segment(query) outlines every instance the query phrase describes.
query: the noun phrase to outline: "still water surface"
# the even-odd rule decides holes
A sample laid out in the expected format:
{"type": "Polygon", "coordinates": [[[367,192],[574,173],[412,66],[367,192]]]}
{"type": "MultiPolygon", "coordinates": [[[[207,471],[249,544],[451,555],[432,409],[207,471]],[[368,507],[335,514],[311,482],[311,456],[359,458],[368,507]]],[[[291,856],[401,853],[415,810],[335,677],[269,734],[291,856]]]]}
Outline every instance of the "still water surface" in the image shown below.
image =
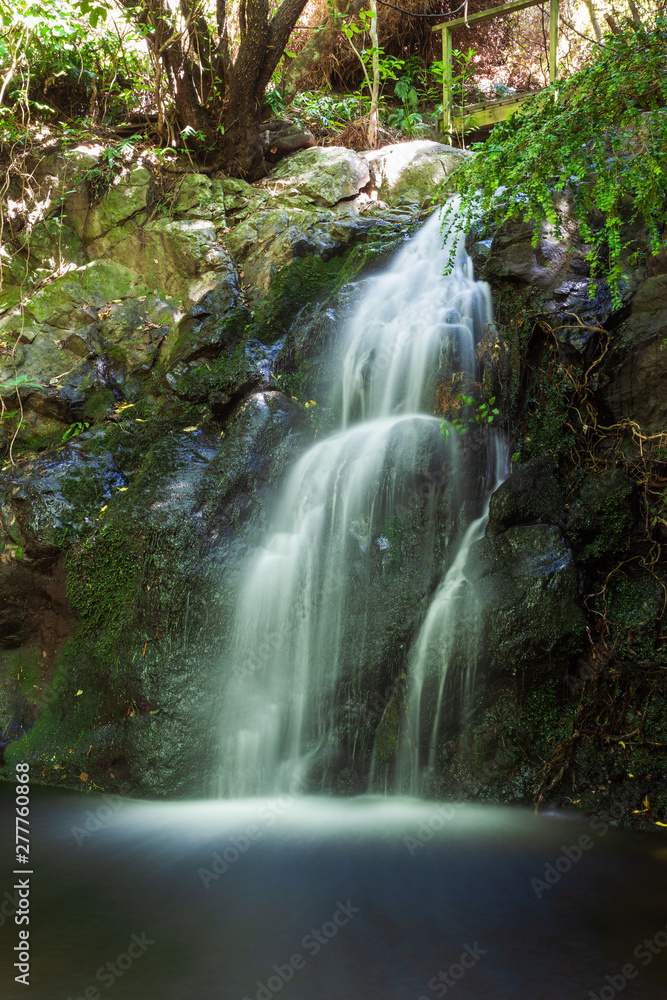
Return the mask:
{"type": "Polygon", "coordinates": [[[592,1000],[667,998],[667,841],[664,837],[620,834],[602,824],[563,816],[537,816],[519,809],[448,805],[398,798],[292,798],[156,803],[39,790],[32,803],[30,925],[31,963],[29,988],[14,982],[12,950],[19,936],[11,911],[13,804],[6,784],[2,796],[3,871],[0,940],[2,998],[148,1000],[429,1000],[443,996],[459,1000],[592,1000]]]}

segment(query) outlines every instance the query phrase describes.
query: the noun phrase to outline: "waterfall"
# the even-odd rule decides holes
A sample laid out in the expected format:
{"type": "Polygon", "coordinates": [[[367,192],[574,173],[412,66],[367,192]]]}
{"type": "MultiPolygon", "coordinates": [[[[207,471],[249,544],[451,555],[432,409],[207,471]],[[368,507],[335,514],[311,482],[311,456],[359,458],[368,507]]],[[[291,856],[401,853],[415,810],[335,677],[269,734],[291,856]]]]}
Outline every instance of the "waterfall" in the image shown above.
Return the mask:
{"type": "Polygon", "coordinates": [[[436,769],[436,752],[445,704],[445,689],[451,665],[458,664],[462,688],[458,698],[465,713],[471,704],[479,652],[478,606],[474,590],[467,577],[466,570],[474,543],[483,538],[487,523],[491,488],[499,484],[506,476],[507,450],[495,436],[490,441],[488,460],[487,495],[483,511],[467,528],[455,556],[433,598],[424,621],[411,650],[409,672],[409,686],[401,737],[396,784],[399,789],[418,795],[429,791],[429,782],[436,769]]]}
{"type": "MultiPolygon", "coordinates": [[[[391,524],[418,508],[421,540],[412,556],[423,578],[424,623],[410,660],[414,665],[407,715],[418,742],[408,766],[411,788],[418,788],[421,702],[436,661],[441,679],[435,723],[426,739],[436,739],[447,667],[440,654],[453,643],[454,606],[465,588],[464,565],[470,544],[483,530],[483,517],[461,532],[463,449],[458,433],[441,434],[441,420],[431,415],[436,385],[456,370],[474,380],[475,346],[492,319],[489,287],[476,281],[460,238],[456,246],[442,246],[438,213],[434,213],[415,237],[408,241],[385,272],[365,282],[365,291],[342,338],[343,360],[337,394],[341,408],[341,429],[313,445],[295,465],[287,479],[265,543],[249,558],[225,665],[222,719],[222,795],[239,796],[321,788],[340,753],[341,714],[346,692],[349,707],[362,687],[365,660],[377,646],[384,578],[392,572],[391,524]],[[442,576],[443,560],[433,556],[443,533],[447,533],[449,568],[429,607],[429,584],[442,576]],[[441,500],[446,491],[449,529],[442,522],[441,500]],[[452,255],[455,264],[448,275],[442,275],[452,255]],[[452,539],[460,538],[458,553],[452,539]]],[[[400,635],[401,621],[392,624],[400,635]]]]}

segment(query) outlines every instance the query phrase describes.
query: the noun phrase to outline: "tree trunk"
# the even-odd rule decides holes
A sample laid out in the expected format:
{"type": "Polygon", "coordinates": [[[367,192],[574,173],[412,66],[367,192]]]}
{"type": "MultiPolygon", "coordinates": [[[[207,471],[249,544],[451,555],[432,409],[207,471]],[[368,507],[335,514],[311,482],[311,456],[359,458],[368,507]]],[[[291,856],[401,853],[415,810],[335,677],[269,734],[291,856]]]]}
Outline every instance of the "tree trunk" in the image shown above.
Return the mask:
{"type": "Polygon", "coordinates": [[[261,115],[255,110],[227,105],[223,112],[224,135],[222,149],[222,158],[225,172],[230,176],[242,178],[249,181],[259,180],[266,175],[268,169],[259,132],[261,115]]]}
{"type": "Polygon", "coordinates": [[[164,68],[180,126],[188,146],[204,153],[221,155],[224,169],[231,175],[255,181],[268,172],[259,135],[265,90],[281,58],[293,28],[308,0],[283,0],[270,18],[270,0],[242,0],[237,9],[240,42],[236,58],[232,61],[228,38],[229,3],[225,0],[216,0],[217,41],[213,35],[195,0],[179,0],[179,9],[185,21],[185,29],[176,31],[174,18],[166,0],[118,0],[145,30],[145,37],[156,59],[164,68]],[[224,93],[221,120],[224,130],[224,137],[214,128],[204,105],[217,76],[224,93]]]}
{"type": "Polygon", "coordinates": [[[219,138],[211,125],[199,100],[194,84],[188,58],[184,53],[182,45],[179,43],[170,45],[161,56],[169,83],[169,87],[172,94],[180,128],[183,133],[186,145],[199,151],[213,150],[219,138]]]}
{"type": "Polygon", "coordinates": [[[588,11],[591,23],[596,39],[599,44],[603,44],[603,35],[595,10],[593,3],[593,0],[583,0],[588,11]]]}
{"type": "Polygon", "coordinates": [[[370,0],[370,9],[373,16],[370,22],[370,33],[373,52],[372,57],[372,68],[373,78],[369,118],[368,139],[370,148],[375,149],[377,145],[378,123],[378,108],[380,79],[379,70],[379,57],[378,52],[379,46],[377,26],[377,7],[376,0],[370,0]]]}
{"type": "Polygon", "coordinates": [[[306,44],[292,61],[286,71],[283,79],[282,94],[284,106],[289,105],[294,98],[303,80],[332,49],[340,33],[340,22],[343,15],[349,16],[358,12],[367,0],[354,0],[350,3],[346,0],[336,0],[333,12],[317,27],[312,32],[306,44]]]}

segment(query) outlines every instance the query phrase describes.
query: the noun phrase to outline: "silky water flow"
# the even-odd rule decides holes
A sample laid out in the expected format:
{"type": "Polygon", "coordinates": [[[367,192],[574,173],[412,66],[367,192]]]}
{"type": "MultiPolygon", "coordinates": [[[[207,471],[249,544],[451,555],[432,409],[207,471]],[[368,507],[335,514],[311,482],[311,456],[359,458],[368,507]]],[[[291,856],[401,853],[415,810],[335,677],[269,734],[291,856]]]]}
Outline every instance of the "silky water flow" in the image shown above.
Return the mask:
{"type": "MultiPolygon", "coordinates": [[[[476,281],[460,235],[443,245],[438,212],[406,244],[385,272],[370,279],[345,332],[338,393],[342,412],[339,431],[314,444],[297,462],[287,480],[267,539],[251,558],[237,609],[225,676],[222,727],[222,794],[231,797],[320,788],[326,779],[327,763],[336,753],[337,701],[342,680],[359,682],[375,599],[370,582],[378,552],[390,545],[381,526],[405,508],[415,470],[426,463],[448,467],[450,504],[460,508],[464,492],[457,487],[465,456],[457,430],[425,411],[433,408],[434,376],[442,380],[456,372],[474,381],[476,344],[493,322],[489,286],[476,281]]],[[[434,746],[439,727],[458,604],[472,598],[464,571],[471,543],[483,534],[486,516],[482,497],[482,514],[453,540],[447,555],[450,566],[432,600],[409,658],[407,707],[395,787],[418,795],[424,773],[434,768],[433,750],[424,757],[422,742],[434,746]],[[422,731],[423,700],[435,673],[435,720],[427,733],[422,731]]],[[[492,431],[487,437],[490,455],[486,494],[498,480],[503,449],[492,431]]],[[[426,538],[435,531],[433,510],[426,513],[426,538]]],[[[371,788],[379,783],[375,761],[371,773],[371,788]]],[[[442,567],[425,566],[426,572],[442,572],[442,567]]],[[[474,671],[474,653],[471,649],[469,668],[474,671]]]]}

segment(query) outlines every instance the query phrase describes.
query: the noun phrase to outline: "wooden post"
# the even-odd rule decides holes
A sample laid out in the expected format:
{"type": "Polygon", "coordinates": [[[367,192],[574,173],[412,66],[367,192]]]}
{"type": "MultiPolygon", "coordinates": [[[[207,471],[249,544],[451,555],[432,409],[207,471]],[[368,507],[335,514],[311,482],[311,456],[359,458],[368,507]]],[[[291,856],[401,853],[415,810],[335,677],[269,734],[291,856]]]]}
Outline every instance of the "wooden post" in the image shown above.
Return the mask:
{"type": "Polygon", "coordinates": [[[549,58],[550,82],[553,83],[558,79],[558,52],[559,30],[559,0],[550,0],[550,36],[549,58]]]}
{"type": "Polygon", "coordinates": [[[442,131],[450,144],[453,137],[453,124],[452,69],[452,41],[451,32],[445,24],[442,28],[442,53],[443,75],[443,122],[442,131]]]}

